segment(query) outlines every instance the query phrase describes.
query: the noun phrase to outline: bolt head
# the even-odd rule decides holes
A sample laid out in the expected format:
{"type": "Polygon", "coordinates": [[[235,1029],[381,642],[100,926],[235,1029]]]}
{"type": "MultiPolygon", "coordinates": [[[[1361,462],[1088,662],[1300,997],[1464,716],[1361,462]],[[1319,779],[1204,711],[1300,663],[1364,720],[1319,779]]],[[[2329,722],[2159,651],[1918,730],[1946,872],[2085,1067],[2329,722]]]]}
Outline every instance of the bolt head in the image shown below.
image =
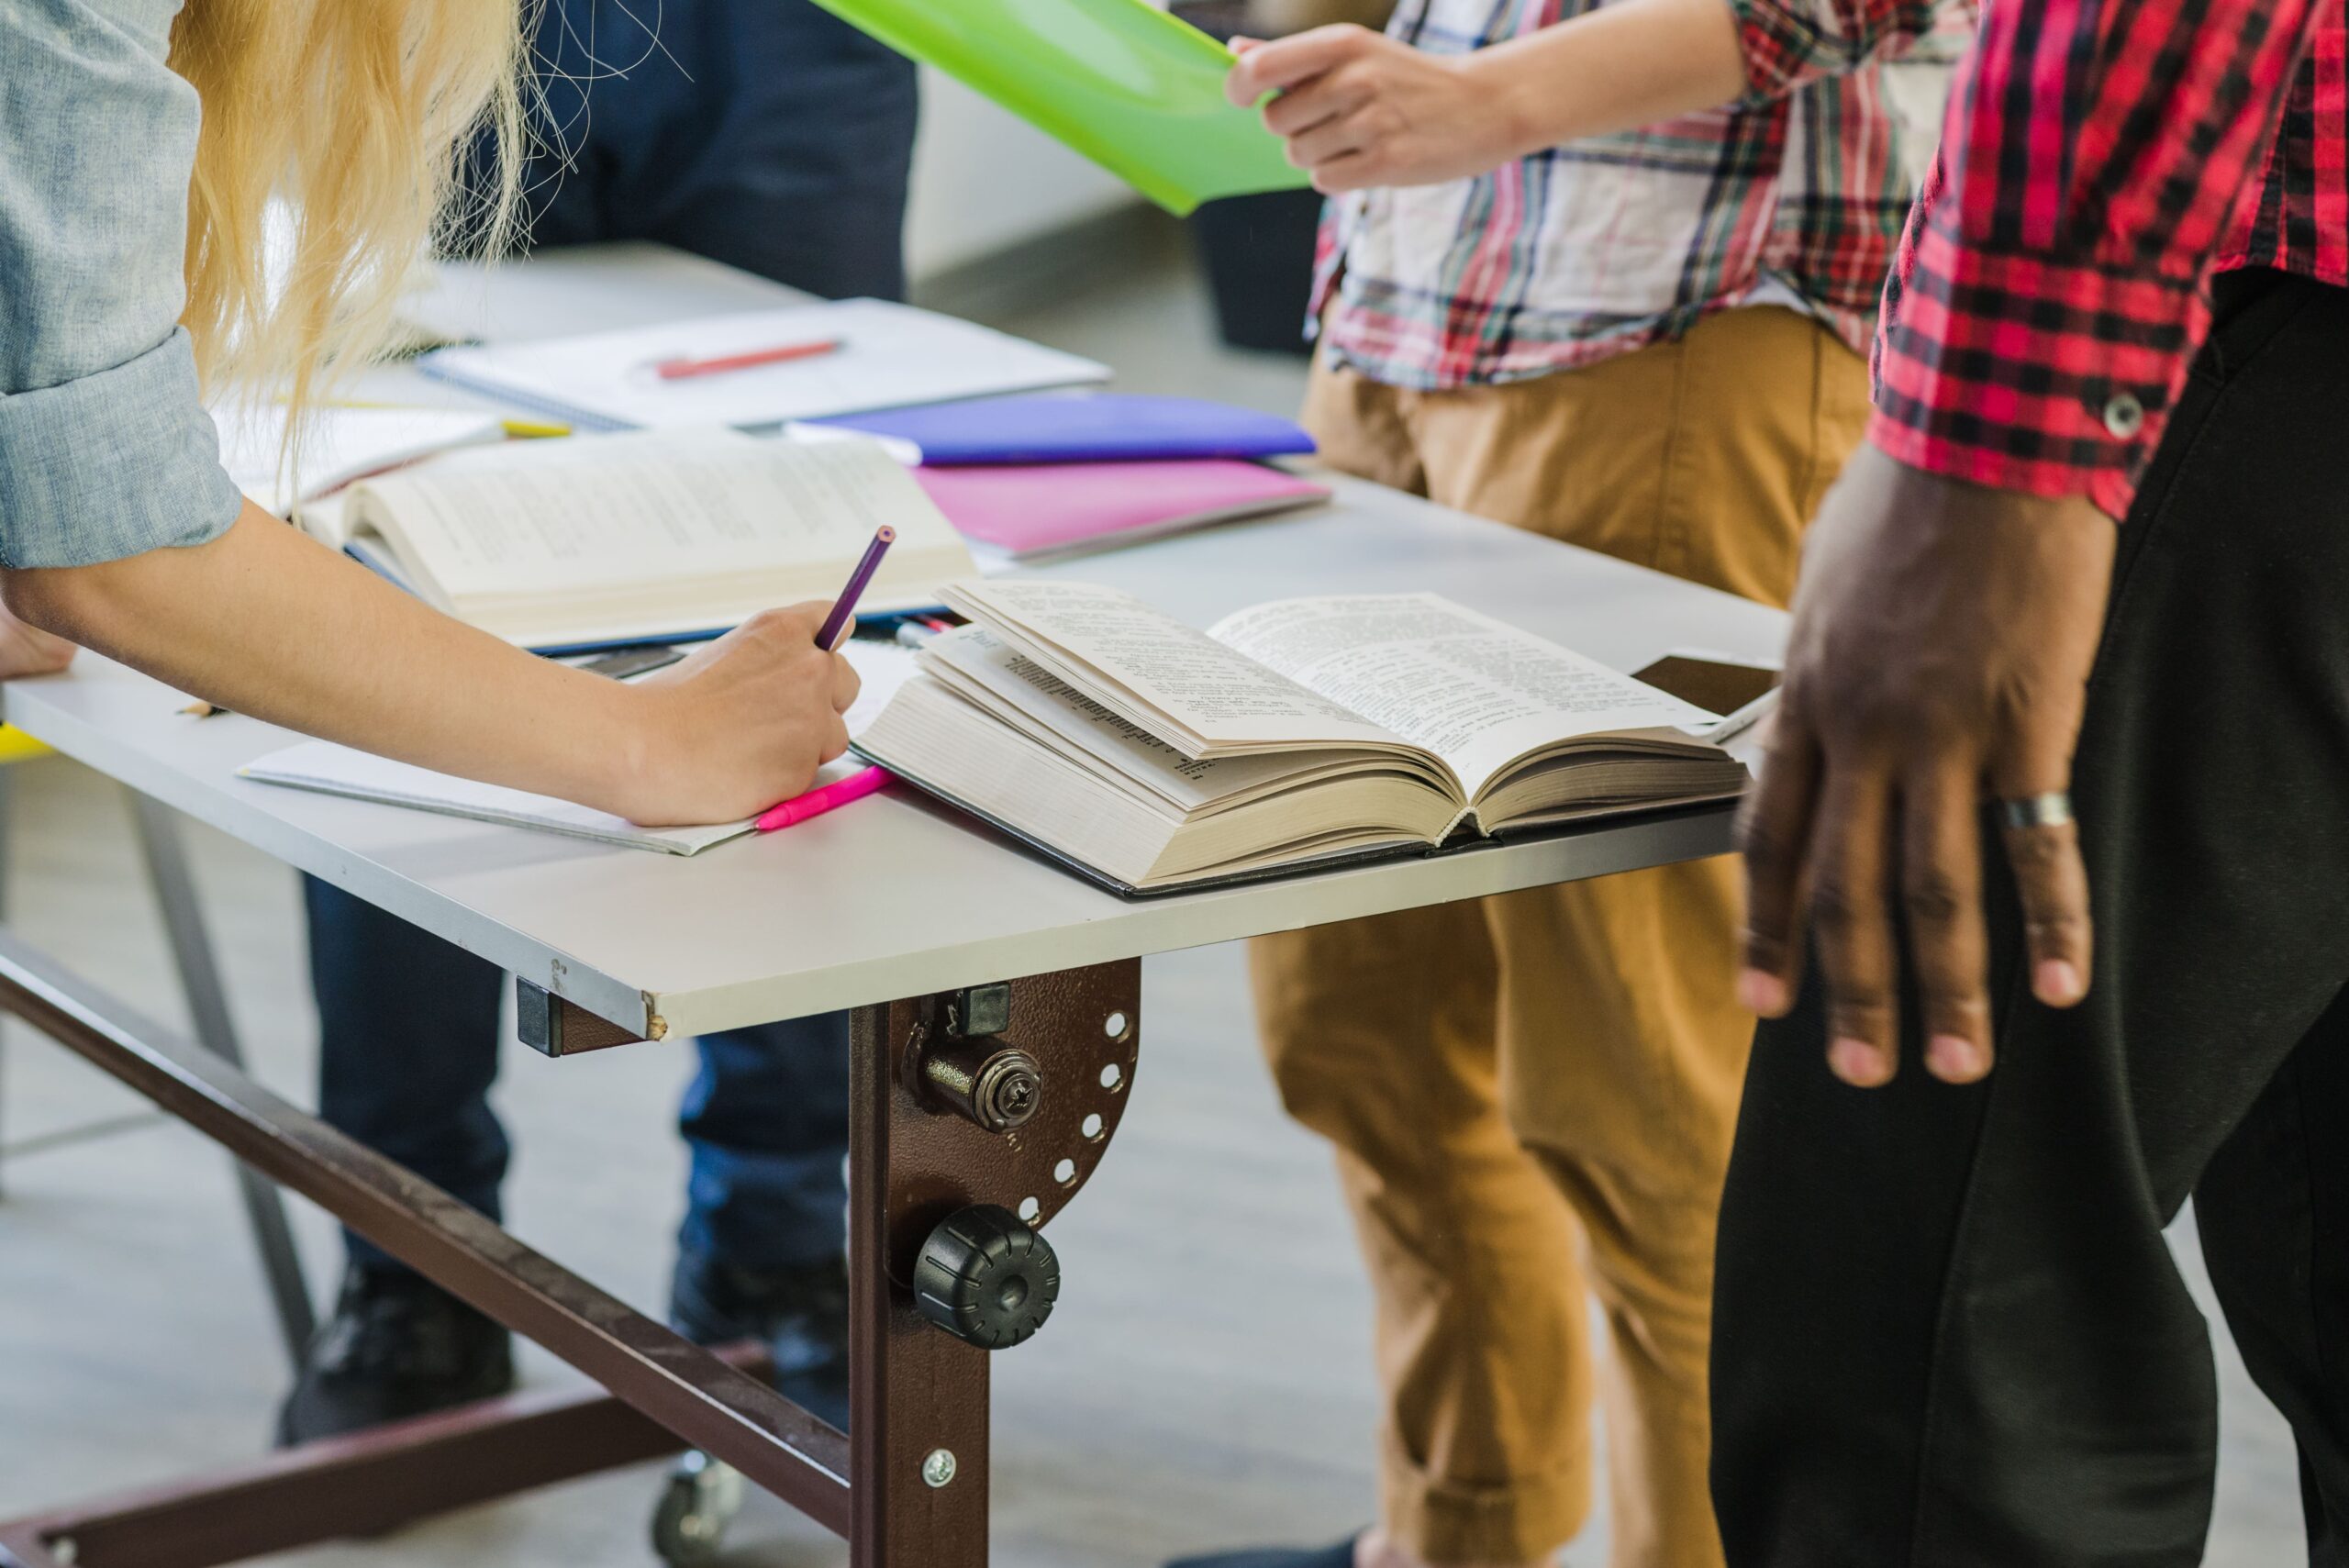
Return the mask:
{"type": "Polygon", "coordinates": [[[941,1448],[931,1451],[924,1460],[921,1473],[926,1484],[934,1489],[946,1487],[954,1478],[957,1469],[957,1462],[951,1451],[941,1448]]]}

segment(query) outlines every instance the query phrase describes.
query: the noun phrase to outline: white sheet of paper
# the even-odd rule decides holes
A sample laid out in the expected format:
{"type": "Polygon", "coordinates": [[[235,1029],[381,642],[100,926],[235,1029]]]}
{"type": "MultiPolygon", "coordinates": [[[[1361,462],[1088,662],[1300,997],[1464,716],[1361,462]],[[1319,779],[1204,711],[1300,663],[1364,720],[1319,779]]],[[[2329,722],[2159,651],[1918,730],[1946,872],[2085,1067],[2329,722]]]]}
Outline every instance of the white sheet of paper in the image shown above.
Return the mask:
{"type": "Polygon", "coordinates": [[[1107,366],[952,317],[884,301],[860,300],[706,317],[648,328],[501,346],[440,350],[418,360],[420,369],[458,384],[615,428],[725,425],[749,428],[847,413],[1105,381],[1107,366]],[[825,339],[840,339],[841,349],[817,357],[664,382],[655,368],[669,359],[705,360],[825,339]]]}
{"type": "MultiPolygon", "coordinates": [[[[751,819],[698,827],[645,828],[616,816],[550,796],[466,780],[328,742],[312,740],[272,752],[239,770],[239,776],[265,783],[556,833],[620,846],[687,856],[750,831],[751,819]]],[[[913,651],[886,643],[852,642],[844,651],[864,683],[858,701],[844,717],[852,738],[861,733],[916,669],[913,651]]],[[[852,754],[826,766],[817,783],[820,785],[852,774],[865,765],[852,754]]]]}

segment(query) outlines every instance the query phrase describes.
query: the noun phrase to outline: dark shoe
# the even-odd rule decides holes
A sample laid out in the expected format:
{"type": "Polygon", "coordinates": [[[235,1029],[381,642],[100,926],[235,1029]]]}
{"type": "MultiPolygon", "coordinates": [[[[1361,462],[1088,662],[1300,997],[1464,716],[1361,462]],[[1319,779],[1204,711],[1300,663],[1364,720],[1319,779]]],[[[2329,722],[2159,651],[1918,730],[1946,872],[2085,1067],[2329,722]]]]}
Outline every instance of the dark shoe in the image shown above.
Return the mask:
{"type": "Polygon", "coordinates": [[[726,1263],[681,1257],[674,1273],[670,1314],[677,1331],[698,1344],[715,1345],[747,1340],[762,1340],[771,1348],[777,1391],[841,1431],[848,1429],[848,1284],[845,1262],[838,1258],[811,1267],[773,1274],[741,1270],[726,1263]]]}
{"type": "Polygon", "coordinates": [[[351,1267],[346,1272],[336,1311],[309,1346],[295,1385],[280,1411],[276,1440],[283,1448],[494,1397],[514,1387],[510,1337],[502,1327],[418,1275],[406,1271],[351,1267]]]}
{"type": "Polygon", "coordinates": [[[1166,1568],[1354,1568],[1356,1539],[1350,1539],[1326,1550],[1264,1549],[1187,1558],[1170,1562],[1166,1568]]]}

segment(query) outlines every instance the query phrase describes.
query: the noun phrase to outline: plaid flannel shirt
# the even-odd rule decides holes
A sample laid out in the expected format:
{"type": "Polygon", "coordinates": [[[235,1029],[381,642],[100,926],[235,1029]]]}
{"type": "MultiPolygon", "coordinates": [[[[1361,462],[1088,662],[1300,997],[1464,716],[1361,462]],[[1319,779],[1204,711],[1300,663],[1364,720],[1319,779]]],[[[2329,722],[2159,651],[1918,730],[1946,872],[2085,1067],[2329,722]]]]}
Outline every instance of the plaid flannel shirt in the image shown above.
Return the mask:
{"type": "MultiPolygon", "coordinates": [[[[1870,439],[1911,465],[1987,484],[2049,495],[2087,495],[2114,517],[2124,515],[2209,325],[2208,280],[2214,270],[2269,266],[2336,285],[2349,284],[2349,41],[2342,0],[1988,0],[1979,42],[1954,87],[1940,156],[1901,242],[1876,354],[1877,396],[1870,439]]],[[[1756,88],[1798,83],[1834,62],[1815,29],[1775,28],[1759,10],[1749,17],[1747,53],[1756,88]]],[[[1817,0],[1820,10],[1891,12],[1891,0],[1817,0]]]]}
{"type": "MultiPolygon", "coordinates": [[[[1323,227],[1313,306],[1326,348],[1337,361],[1392,385],[1437,388],[1526,379],[1575,367],[1682,333],[1705,313],[1743,304],[1779,303],[1816,316],[1863,353],[1873,336],[1883,284],[1931,142],[1932,118],[1907,125],[1887,88],[1891,60],[1934,101],[1971,29],[1972,0],[1729,0],[1750,49],[1765,51],[1745,102],[1661,125],[1553,148],[1470,181],[1356,193],[1332,202],[1323,227]]],[[[1597,9],[1610,0],[1404,0],[1387,31],[1429,52],[1463,54],[1597,9]]]]}

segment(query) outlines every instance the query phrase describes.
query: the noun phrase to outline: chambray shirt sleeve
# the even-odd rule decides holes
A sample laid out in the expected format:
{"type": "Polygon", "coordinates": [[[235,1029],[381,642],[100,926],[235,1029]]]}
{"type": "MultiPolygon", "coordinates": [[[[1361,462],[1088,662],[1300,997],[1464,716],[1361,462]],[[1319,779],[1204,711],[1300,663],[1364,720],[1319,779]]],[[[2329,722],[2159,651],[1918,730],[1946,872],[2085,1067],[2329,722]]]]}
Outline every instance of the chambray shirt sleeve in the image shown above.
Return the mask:
{"type": "Polygon", "coordinates": [[[200,113],[195,91],[166,65],[169,31],[180,0],[0,0],[0,568],[86,565],[217,539],[236,520],[242,496],[220,463],[217,431],[201,405],[191,339],[181,326],[188,197],[200,113]]]}

